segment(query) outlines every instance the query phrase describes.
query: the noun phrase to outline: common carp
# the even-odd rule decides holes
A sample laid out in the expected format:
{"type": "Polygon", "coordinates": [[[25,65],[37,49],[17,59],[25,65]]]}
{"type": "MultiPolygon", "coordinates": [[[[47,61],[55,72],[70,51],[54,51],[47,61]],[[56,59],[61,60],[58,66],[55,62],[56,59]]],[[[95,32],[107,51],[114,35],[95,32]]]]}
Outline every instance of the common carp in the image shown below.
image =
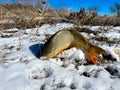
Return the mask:
{"type": "Polygon", "coordinates": [[[41,51],[41,56],[45,58],[43,59],[48,59],[52,58],[56,56],[64,50],[72,47],[81,48],[87,56],[89,61],[93,63],[94,64],[96,64],[98,59],[97,56],[98,54],[102,54],[106,51],[101,48],[97,46],[90,44],[88,40],[81,34],[80,33],[79,31],[75,30],[75,28],[66,28],[64,29],[59,31],[52,35],[44,45],[41,51]]]}

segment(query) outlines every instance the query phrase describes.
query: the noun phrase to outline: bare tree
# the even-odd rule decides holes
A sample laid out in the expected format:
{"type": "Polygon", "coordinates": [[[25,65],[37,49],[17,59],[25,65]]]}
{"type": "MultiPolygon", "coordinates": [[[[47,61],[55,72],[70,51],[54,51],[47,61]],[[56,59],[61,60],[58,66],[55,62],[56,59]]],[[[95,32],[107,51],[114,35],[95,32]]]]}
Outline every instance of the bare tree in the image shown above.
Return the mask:
{"type": "Polygon", "coordinates": [[[96,6],[92,6],[88,8],[89,15],[90,14],[97,14],[99,10],[100,9],[96,6]]]}
{"type": "Polygon", "coordinates": [[[85,13],[85,8],[80,8],[79,14],[80,14],[84,15],[85,13]]]}
{"type": "Polygon", "coordinates": [[[110,11],[117,16],[120,17],[120,4],[119,3],[115,3],[114,6],[115,7],[110,7],[110,11]]]}

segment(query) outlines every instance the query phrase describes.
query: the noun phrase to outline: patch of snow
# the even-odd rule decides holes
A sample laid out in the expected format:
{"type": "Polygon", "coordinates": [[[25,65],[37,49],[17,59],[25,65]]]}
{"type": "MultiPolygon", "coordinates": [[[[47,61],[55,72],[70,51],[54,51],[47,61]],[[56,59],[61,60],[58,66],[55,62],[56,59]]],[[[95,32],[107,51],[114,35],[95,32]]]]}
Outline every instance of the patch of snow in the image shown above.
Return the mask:
{"type": "Polygon", "coordinates": [[[79,61],[80,60],[85,60],[85,58],[86,60],[85,55],[82,50],[76,50],[70,57],[70,59],[79,61]]]}
{"type": "Polygon", "coordinates": [[[109,32],[105,34],[107,36],[105,37],[111,38],[111,36],[114,40],[114,38],[119,39],[120,38],[120,34],[119,33],[115,31],[110,31],[112,32],[109,32]]]}
{"type": "Polygon", "coordinates": [[[12,20],[0,20],[0,24],[10,23],[14,23],[14,21],[12,20]]]}
{"type": "MultiPolygon", "coordinates": [[[[47,38],[47,35],[51,35],[64,28],[73,27],[73,24],[63,23],[59,23],[52,25],[46,24],[40,27],[41,28],[26,29],[24,30],[15,28],[4,31],[0,31],[1,35],[3,33],[11,34],[13,36],[4,38],[2,36],[0,39],[0,86],[0,90],[72,90],[70,89],[81,90],[119,90],[120,78],[120,64],[117,62],[112,64],[98,65],[100,66],[94,65],[76,65],[76,64],[75,60],[80,61],[85,59],[85,55],[82,51],[82,50],[76,48],[72,48],[67,50],[65,50],[56,57],[49,60],[46,60],[40,59],[40,53],[41,49],[47,38]]],[[[108,53],[118,60],[120,60],[119,55],[120,47],[118,46],[116,47],[112,46],[112,48],[105,44],[103,44],[99,43],[99,46],[103,47],[106,51],[108,53]]],[[[93,30],[97,30],[102,27],[100,26],[95,26],[91,27],[93,30]]],[[[112,35],[112,31],[113,29],[112,28],[109,32],[111,35],[111,39],[115,35],[112,35]]],[[[95,37],[91,33],[90,37],[95,37]]],[[[86,36],[89,34],[83,34],[86,36]]],[[[104,34],[107,35],[107,33],[104,34]]]]}
{"type": "Polygon", "coordinates": [[[116,30],[120,31],[120,26],[118,26],[114,27],[111,29],[116,30]]]}
{"type": "Polygon", "coordinates": [[[120,61],[119,57],[113,50],[113,49],[108,47],[108,49],[107,47],[105,51],[107,52],[104,54],[110,55],[112,60],[114,60],[114,59],[118,61],[119,63],[120,61]]]}
{"type": "Polygon", "coordinates": [[[93,26],[89,28],[90,30],[97,31],[102,27],[100,26],[93,26]]]}
{"type": "Polygon", "coordinates": [[[117,80],[113,82],[111,88],[111,89],[118,90],[118,88],[120,84],[120,80],[117,80]]]}

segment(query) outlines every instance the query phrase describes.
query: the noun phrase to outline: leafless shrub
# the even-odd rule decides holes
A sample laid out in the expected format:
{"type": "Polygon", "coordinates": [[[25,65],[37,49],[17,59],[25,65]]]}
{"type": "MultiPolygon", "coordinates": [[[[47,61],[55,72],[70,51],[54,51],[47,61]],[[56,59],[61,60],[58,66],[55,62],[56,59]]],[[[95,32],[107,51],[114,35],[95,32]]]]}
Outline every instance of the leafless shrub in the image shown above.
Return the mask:
{"type": "Polygon", "coordinates": [[[97,6],[90,6],[92,7],[88,7],[88,13],[90,14],[94,14],[92,13],[97,14],[99,10],[99,8],[97,6]]]}
{"type": "Polygon", "coordinates": [[[110,7],[110,11],[116,15],[116,16],[120,17],[120,4],[119,3],[115,3],[114,6],[115,7],[110,7]]]}
{"type": "Polygon", "coordinates": [[[59,12],[58,10],[58,13],[61,18],[65,18],[69,16],[70,15],[70,11],[66,8],[62,8],[59,12]]]}
{"type": "Polygon", "coordinates": [[[48,2],[46,0],[35,0],[33,4],[32,2],[34,1],[25,0],[25,2],[21,2],[21,0],[17,0],[17,3],[13,4],[4,4],[0,5],[0,21],[2,21],[3,17],[6,20],[12,20],[15,22],[13,23],[0,23],[0,30],[2,30],[15,27],[18,28],[32,28],[42,26],[40,25],[48,23],[51,24],[59,22],[67,22],[72,23],[79,26],[82,25],[112,25],[116,26],[120,25],[120,17],[113,16],[109,16],[105,15],[106,16],[101,16],[97,15],[99,8],[94,6],[89,8],[87,12],[84,8],[79,9],[81,10],[77,12],[71,12],[66,8],[62,8],[61,10],[57,10],[50,8],[50,6],[48,2]],[[37,2],[39,1],[39,3],[37,2]]]}
{"type": "Polygon", "coordinates": [[[3,18],[3,15],[6,20],[8,20],[9,19],[14,21],[14,23],[10,24],[12,23],[4,23],[0,24],[1,28],[1,30],[15,27],[20,28],[31,28],[40,26],[45,23],[54,23],[59,21],[59,14],[56,10],[52,9],[49,8],[49,9],[42,10],[42,9],[36,6],[27,5],[25,6],[21,4],[4,4],[0,6],[4,9],[4,10],[9,12],[9,14],[8,15],[4,15],[2,12],[1,18],[3,18]]]}

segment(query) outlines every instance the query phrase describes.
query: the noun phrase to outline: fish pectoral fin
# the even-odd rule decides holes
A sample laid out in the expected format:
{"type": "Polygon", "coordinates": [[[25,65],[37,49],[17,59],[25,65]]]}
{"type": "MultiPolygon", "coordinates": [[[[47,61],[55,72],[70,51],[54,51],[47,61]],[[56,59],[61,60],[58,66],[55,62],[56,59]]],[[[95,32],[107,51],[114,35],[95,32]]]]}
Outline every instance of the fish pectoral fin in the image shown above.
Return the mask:
{"type": "Polygon", "coordinates": [[[93,55],[90,56],[90,61],[94,64],[96,64],[98,60],[97,56],[93,55]]]}

